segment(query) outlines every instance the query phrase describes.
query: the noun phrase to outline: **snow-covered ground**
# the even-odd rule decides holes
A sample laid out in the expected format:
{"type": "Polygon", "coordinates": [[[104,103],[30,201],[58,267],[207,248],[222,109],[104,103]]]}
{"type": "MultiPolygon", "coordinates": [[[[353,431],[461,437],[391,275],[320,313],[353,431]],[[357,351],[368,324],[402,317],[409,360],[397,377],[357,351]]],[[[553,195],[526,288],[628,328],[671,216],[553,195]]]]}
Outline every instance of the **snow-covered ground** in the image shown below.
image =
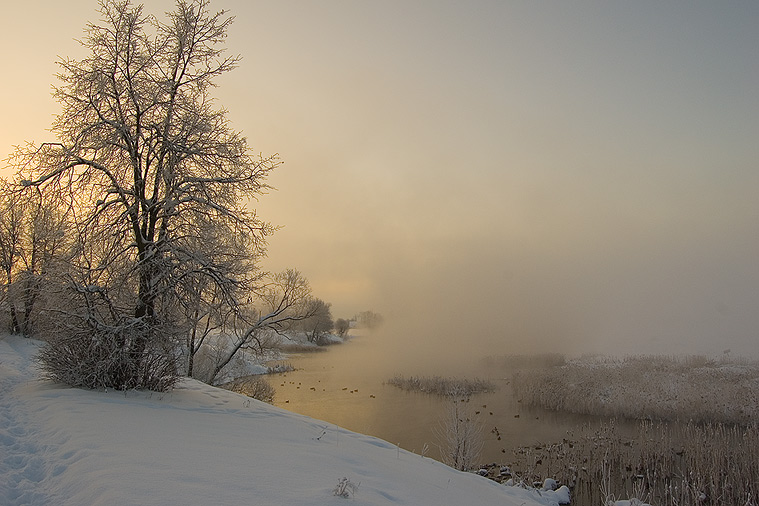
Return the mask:
{"type": "Polygon", "coordinates": [[[556,504],[557,494],[501,485],[471,473],[459,472],[433,460],[399,449],[383,440],[358,434],[192,380],[184,380],[169,393],[92,391],[71,388],[39,380],[33,359],[40,342],[13,336],[0,337],[0,504],[7,505],[316,505],[500,505],[527,506],[556,504]],[[342,477],[358,487],[348,499],[333,494],[342,477]]]}

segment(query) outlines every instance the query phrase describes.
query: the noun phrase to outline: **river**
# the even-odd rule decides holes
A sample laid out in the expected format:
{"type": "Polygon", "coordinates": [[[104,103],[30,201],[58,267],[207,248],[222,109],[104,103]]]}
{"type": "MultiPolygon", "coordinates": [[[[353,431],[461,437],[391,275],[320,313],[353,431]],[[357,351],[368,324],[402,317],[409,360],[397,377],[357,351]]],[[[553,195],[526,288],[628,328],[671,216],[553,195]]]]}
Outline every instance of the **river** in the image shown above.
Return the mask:
{"type": "Polygon", "coordinates": [[[325,429],[332,425],[378,437],[413,452],[440,459],[441,425],[451,400],[428,394],[405,391],[384,383],[395,375],[437,375],[447,377],[488,379],[498,387],[495,392],[474,395],[467,405],[469,416],[481,424],[484,443],[481,459],[482,463],[511,463],[515,448],[544,444],[570,438],[585,425],[598,425],[605,420],[595,417],[552,412],[523,406],[512,394],[509,384],[512,372],[501,368],[487,366],[483,356],[473,356],[436,369],[432,352],[429,361],[411,364],[402,360],[388,360],[383,352],[383,341],[374,335],[356,336],[344,344],[331,346],[324,352],[293,355],[288,360],[297,370],[272,376],[269,381],[276,389],[274,404],[285,409],[325,421],[325,429]]]}

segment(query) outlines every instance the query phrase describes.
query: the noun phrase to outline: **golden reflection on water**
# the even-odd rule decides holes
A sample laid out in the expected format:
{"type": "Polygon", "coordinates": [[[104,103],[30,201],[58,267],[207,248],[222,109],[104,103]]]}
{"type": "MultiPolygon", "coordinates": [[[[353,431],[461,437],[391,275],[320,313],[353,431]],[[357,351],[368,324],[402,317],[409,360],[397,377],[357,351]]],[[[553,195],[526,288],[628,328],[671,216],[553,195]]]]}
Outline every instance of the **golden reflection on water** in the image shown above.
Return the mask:
{"type": "MultiPolygon", "coordinates": [[[[277,390],[274,403],[279,407],[325,421],[325,427],[336,426],[380,438],[413,452],[420,453],[428,447],[427,456],[439,459],[439,442],[436,432],[450,400],[429,394],[404,391],[383,382],[397,374],[422,374],[376,358],[381,355],[382,341],[370,335],[355,337],[345,344],[333,346],[325,353],[301,354],[288,359],[297,370],[272,376],[269,381],[277,390]]],[[[444,368],[435,374],[442,376],[477,377],[493,381],[498,387],[495,392],[475,395],[467,402],[469,416],[481,423],[484,442],[482,461],[503,463],[511,460],[514,448],[561,440],[584,423],[599,423],[598,418],[564,414],[527,409],[512,397],[507,371],[482,366],[473,361],[468,375],[461,369],[444,368]]]]}

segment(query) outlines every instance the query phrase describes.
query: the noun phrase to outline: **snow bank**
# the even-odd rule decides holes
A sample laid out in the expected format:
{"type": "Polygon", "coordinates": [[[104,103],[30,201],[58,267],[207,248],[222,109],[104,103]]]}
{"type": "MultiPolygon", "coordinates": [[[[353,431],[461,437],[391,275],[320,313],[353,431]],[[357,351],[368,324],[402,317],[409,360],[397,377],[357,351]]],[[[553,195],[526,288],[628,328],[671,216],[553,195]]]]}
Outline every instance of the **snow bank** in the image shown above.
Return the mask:
{"type": "Polygon", "coordinates": [[[503,486],[474,474],[459,472],[432,460],[405,451],[379,439],[358,434],[189,379],[170,393],[93,391],[68,388],[38,380],[32,359],[39,343],[13,336],[0,339],[0,503],[7,505],[109,505],[118,504],[163,505],[251,504],[262,505],[459,505],[466,504],[533,505],[554,503],[537,492],[503,486]],[[333,491],[343,476],[359,486],[351,500],[333,495],[333,491]]]}

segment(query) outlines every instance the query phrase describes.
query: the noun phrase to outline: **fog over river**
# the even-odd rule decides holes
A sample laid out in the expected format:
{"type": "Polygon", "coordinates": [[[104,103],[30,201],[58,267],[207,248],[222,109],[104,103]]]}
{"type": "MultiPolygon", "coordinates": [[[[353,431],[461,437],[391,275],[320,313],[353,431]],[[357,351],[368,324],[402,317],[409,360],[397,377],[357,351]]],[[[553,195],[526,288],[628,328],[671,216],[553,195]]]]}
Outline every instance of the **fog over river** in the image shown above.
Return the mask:
{"type": "Polygon", "coordinates": [[[276,388],[275,405],[325,421],[325,431],[337,426],[382,438],[405,449],[439,459],[441,440],[439,436],[441,423],[452,400],[429,394],[404,391],[385,382],[395,375],[412,376],[435,376],[488,379],[498,386],[495,392],[473,395],[466,406],[471,417],[481,423],[484,441],[482,463],[510,463],[513,459],[513,448],[557,441],[574,435],[585,424],[599,425],[601,418],[575,415],[526,408],[514,398],[509,385],[512,371],[486,363],[487,351],[460,350],[461,359],[453,361],[453,355],[430,350],[426,360],[418,356],[408,356],[393,348],[380,332],[355,337],[344,344],[329,347],[326,352],[295,355],[288,361],[295,367],[295,371],[270,377],[270,383],[276,388]],[[387,356],[392,353],[397,354],[397,361],[387,356]]]}

